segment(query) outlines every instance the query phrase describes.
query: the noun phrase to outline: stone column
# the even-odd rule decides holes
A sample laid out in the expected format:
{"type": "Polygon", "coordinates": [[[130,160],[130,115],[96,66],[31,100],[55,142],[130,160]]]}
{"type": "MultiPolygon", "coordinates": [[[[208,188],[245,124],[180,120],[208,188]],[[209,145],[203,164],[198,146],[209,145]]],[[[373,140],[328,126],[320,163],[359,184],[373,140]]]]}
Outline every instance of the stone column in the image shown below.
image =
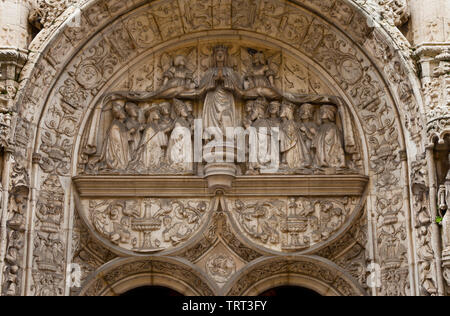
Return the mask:
{"type": "MultiPolygon", "coordinates": [[[[450,169],[447,174],[446,179],[444,184],[440,186],[438,203],[441,212],[445,214],[442,221],[442,241],[443,249],[442,253],[443,271],[443,275],[449,289],[450,287],[450,169]]],[[[449,156],[449,163],[450,161],[450,154],[449,156]]]]}
{"type": "MultiPolygon", "coordinates": [[[[424,100],[424,116],[427,125],[426,134],[426,145],[428,149],[428,156],[430,192],[430,205],[432,225],[433,250],[440,256],[441,252],[441,237],[440,229],[435,221],[437,214],[436,204],[438,187],[443,183],[436,183],[437,177],[437,172],[434,162],[435,144],[444,145],[444,136],[450,129],[450,53],[450,4],[448,0],[410,0],[411,18],[412,45],[415,49],[415,54],[420,66],[420,76],[424,100]]],[[[442,275],[445,271],[440,271],[440,265],[437,272],[439,296],[444,294],[444,284],[442,275]]],[[[442,265],[447,266],[446,260],[444,255],[442,265]]],[[[435,259],[439,265],[440,257],[435,259]]]]}
{"type": "Polygon", "coordinates": [[[2,202],[0,208],[0,295],[20,295],[22,278],[23,266],[20,261],[22,260],[24,241],[24,224],[21,220],[27,203],[28,189],[25,183],[11,180],[12,175],[17,176],[17,165],[13,171],[14,142],[11,138],[11,126],[17,116],[14,101],[19,85],[20,73],[27,60],[27,48],[31,40],[31,28],[28,22],[28,18],[31,6],[29,0],[0,0],[0,148],[5,152],[4,157],[2,180],[3,193],[1,198],[2,202]]]}

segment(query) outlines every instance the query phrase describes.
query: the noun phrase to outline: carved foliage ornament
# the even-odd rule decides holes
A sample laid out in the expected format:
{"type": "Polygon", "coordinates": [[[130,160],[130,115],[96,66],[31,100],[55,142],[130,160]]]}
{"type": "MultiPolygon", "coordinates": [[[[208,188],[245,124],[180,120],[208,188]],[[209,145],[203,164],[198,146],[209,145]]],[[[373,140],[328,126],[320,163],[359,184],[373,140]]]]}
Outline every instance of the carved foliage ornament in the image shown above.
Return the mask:
{"type": "Polygon", "coordinates": [[[336,235],[339,230],[345,226],[356,207],[353,199],[348,197],[332,199],[328,198],[319,199],[300,197],[296,198],[292,197],[278,200],[238,200],[228,200],[228,204],[234,220],[243,234],[253,242],[268,249],[283,252],[297,252],[306,250],[314,246],[325,242],[336,235]]]}
{"type": "Polygon", "coordinates": [[[84,207],[82,217],[87,219],[88,226],[103,238],[114,252],[121,252],[143,254],[156,252],[176,247],[186,242],[198,232],[207,219],[210,202],[206,200],[194,199],[189,200],[149,199],[139,200],[92,200],[83,202],[84,207]]]}
{"type": "MultiPolygon", "coordinates": [[[[398,141],[399,135],[395,132],[398,127],[396,124],[397,118],[391,113],[395,112],[387,99],[380,81],[363,56],[349,49],[352,45],[344,39],[332,33],[325,25],[321,25],[320,21],[314,20],[318,27],[308,27],[312,19],[302,11],[293,6],[287,6],[292,14],[287,20],[292,23],[292,27],[298,26],[298,34],[302,29],[302,25],[307,25],[307,35],[290,44],[303,51],[324,67],[331,74],[343,82],[350,77],[341,75],[339,69],[340,65],[333,56],[345,56],[352,55],[359,63],[362,70],[361,80],[353,84],[351,80],[344,88],[348,95],[358,107],[358,112],[364,129],[369,135],[370,155],[374,163],[372,169],[375,173],[374,186],[381,191],[379,198],[383,197],[385,192],[401,190],[400,175],[400,164],[398,160],[398,151],[400,147],[398,141]]],[[[260,13],[255,1],[248,2],[244,1],[233,1],[233,7],[243,6],[246,10],[233,10],[232,18],[233,28],[244,28],[253,27],[255,19],[260,13]]],[[[337,14],[337,18],[347,21],[346,26],[353,24],[351,17],[354,12],[350,9],[350,14],[346,15],[342,13],[337,14]]],[[[398,222],[394,224],[396,231],[401,231],[399,227],[402,220],[403,208],[398,211],[398,222]]],[[[322,1],[314,3],[325,10],[329,4],[322,1]]],[[[381,215],[376,229],[380,230],[385,220],[381,215]]],[[[345,69],[353,69],[351,63],[344,63],[345,69]]],[[[293,34],[294,32],[281,33],[280,40],[285,40],[284,34],[293,34]]],[[[168,17],[161,14],[162,22],[168,17]]],[[[400,238],[399,242],[404,244],[405,240],[400,238]]],[[[67,157],[71,157],[71,153],[67,152],[67,157]]],[[[169,36],[179,33],[174,31],[169,36]]],[[[403,266],[407,259],[403,258],[403,266]]],[[[331,8],[323,12],[330,12],[331,8]]],[[[97,149],[101,154],[101,148],[97,149]]],[[[361,23],[363,28],[366,24],[361,23]]]]}

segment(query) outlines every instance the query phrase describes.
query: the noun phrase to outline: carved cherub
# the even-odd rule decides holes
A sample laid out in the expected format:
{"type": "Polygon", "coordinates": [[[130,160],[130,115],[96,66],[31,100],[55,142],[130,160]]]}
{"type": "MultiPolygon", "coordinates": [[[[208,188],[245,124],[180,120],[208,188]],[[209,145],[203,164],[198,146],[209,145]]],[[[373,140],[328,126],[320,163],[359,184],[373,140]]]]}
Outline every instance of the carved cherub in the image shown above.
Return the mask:
{"type": "Polygon", "coordinates": [[[244,66],[244,89],[247,90],[258,88],[271,87],[275,87],[275,78],[278,73],[281,62],[281,55],[277,54],[267,58],[263,52],[248,48],[247,50],[243,49],[241,54],[244,66]]]}
{"type": "Polygon", "coordinates": [[[193,79],[193,72],[188,65],[188,58],[183,55],[177,55],[173,58],[167,54],[163,54],[161,57],[161,63],[163,67],[167,67],[167,65],[170,65],[165,71],[163,75],[163,88],[184,87],[191,89],[196,87],[195,83],[193,79]]]}

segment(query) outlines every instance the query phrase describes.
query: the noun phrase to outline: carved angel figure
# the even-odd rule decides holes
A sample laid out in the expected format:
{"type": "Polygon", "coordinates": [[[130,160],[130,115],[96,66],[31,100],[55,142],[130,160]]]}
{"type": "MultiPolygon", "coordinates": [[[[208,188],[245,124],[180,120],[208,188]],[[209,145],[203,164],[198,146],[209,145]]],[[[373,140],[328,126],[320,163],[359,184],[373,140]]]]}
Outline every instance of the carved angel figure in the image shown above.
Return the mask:
{"type": "Polygon", "coordinates": [[[174,100],[175,106],[175,111],[177,115],[177,118],[175,122],[175,126],[170,136],[167,154],[167,160],[170,166],[175,169],[181,171],[190,171],[193,167],[193,147],[191,133],[192,126],[190,124],[188,110],[185,104],[176,99],[174,100]]]}
{"type": "Polygon", "coordinates": [[[320,108],[320,116],[321,124],[319,128],[318,133],[313,143],[312,147],[316,149],[316,154],[315,158],[317,167],[322,168],[345,168],[345,159],[344,146],[342,134],[335,123],[337,109],[335,106],[325,105],[320,108]]]}
{"type": "Polygon", "coordinates": [[[183,86],[189,88],[195,88],[195,84],[193,80],[193,74],[191,70],[187,66],[187,62],[186,57],[182,55],[177,55],[173,60],[173,65],[163,75],[164,79],[163,86],[164,88],[175,87],[183,86]]]}
{"type": "Polygon", "coordinates": [[[274,87],[274,77],[276,74],[275,68],[273,63],[269,64],[265,57],[263,52],[250,50],[251,60],[248,66],[248,70],[244,78],[244,89],[246,90],[255,88],[260,87],[274,87]]]}
{"type": "Polygon", "coordinates": [[[244,65],[244,78],[243,76],[244,97],[255,97],[259,96],[271,99],[277,98],[282,94],[277,91],[275,85],[275,78],[279,70],[279,65],[281,62],[281,57],[280,53],[269,58],[266,58],[263,52],[252,49],[248,49],[246,50],[242,50],[242,57],[244,65]]]}

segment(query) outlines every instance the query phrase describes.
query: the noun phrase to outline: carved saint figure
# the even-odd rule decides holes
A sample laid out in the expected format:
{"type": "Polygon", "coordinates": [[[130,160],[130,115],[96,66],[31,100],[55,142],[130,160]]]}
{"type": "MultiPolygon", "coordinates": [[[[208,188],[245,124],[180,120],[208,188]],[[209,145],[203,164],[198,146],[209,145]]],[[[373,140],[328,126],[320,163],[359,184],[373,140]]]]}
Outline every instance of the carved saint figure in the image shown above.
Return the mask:
{"type": "Polygon", "coordinates": [[[128,101],[125,105],[125,111],[128,116],[125,122],[126,127],[129,133],[129,144],[130,156],[133,156],[137,149],[139,145],[141,136],[142,125],[139,121],[139,109],[136,104],[128,101]]]}
{"type": "Polygon", "coordinates": [[[191,129],[192,127],[189,121],[189,116],[187,108],[185,104],[175,98],[175,110],[177,117],[175,121],[175,126],[171,134],[168,147],[167,154],[168,162],[171,167],[177,170],[184,171],[192,170],[193,166],[193,147],[191,133],[191,129]]]}
{"type": "Polygon", "coordinates": [[[285,101],[281,108],[280,117],[284,120],[281,124],[280,137],[281,141],[280,150],[282,155],[281,164],[289,169],[294,170],[306,167],[309,162],[310,164],[310,158],[308,150],[305,143],[298,132],[298,127],[294,119],[294,104],[285,101]]]}
{"type": "Polygon", "coordinates": [[[206,97],[204,102],[203,115],[203,122],[205,130],[210,129],[212,133],[217,136],[224,135],[227,127],[236,127],[235,114],[235,102],[233,93],[241,91],[241,83],[238,74],[231,68],[227,66],[227,48],[223,46],[217,46],[214,50],[214,66],[207,71],[201,81],[200,86],[200,92],[206,91],[206,97]]]}
{"type": "Polygon", "coordinates": [[[302,147],[301,158],[303,161],[302,165],[306,168],[309,168],[313,166],[313,154],[311,150],[313,142],[317,134],[318,127],[314,121],[314,105],[307,103],[302,105],[299,109],[299,123],[298,125],[300,136],[299,138],[302,143],[302,147]]]}
{"type": "Polygon", "coordinates": [[[281,122],[279,114],[280,114],[281,104],[279,101],[271,101],[268,107],[268,119],[267,119],[269,127],[280,127],[280,122],[281,122]]]}
{"type": "Polygon", "coordinates": [[[320,108],[320,116],[321,124],[319,128],[318,133],[313,143],[313,146],[316,150],[316,166],[320,168],[345,168],[345,157],[343,145],[343,139],[342,134],[335,123],[337,108],[330,105],[325,105],[320,108]]]}
{"type": "Polygon", "coordinates": [[[252,125],[256,130],[256,134],[250,134],[250,146],[253,146],[255,148],[250,148],[250,157],[248,174],[256,174],[258,169],[262,168],[269,163],[271,159],[270,144],[270,135],[271,131],[269,121],[265,117],[265,110],[268,105],[266,99],[257,99],[254,103],[252,109],[252,114],[249,119],[253,123],[252,125]]]}
{"type": "Polygon", "coordinates": [[[146,169],[157,169],[161,164],[165,156],[165,149],[167,148],[168,140],[164,130],[162,130],[159,124],[160,120],[160,114],[158,109],[153,109],[146,112],[147,120],[147,125],[142,137],[140,145],[136,156],[136,160],[131,164],[134,165],[142,166],[146,169]]]}
{"type": "Polygon", "coordinates": [[[102,155],[100,159],[104,164],[104,168],[111,170],[126,170],[130,159],[130,151],[129,146],[130,134],[125,123],[126,115],[121,105],[115,102],[112,107],[113,121],[107,133],[106,141],[105,141],[102,155]]]}

